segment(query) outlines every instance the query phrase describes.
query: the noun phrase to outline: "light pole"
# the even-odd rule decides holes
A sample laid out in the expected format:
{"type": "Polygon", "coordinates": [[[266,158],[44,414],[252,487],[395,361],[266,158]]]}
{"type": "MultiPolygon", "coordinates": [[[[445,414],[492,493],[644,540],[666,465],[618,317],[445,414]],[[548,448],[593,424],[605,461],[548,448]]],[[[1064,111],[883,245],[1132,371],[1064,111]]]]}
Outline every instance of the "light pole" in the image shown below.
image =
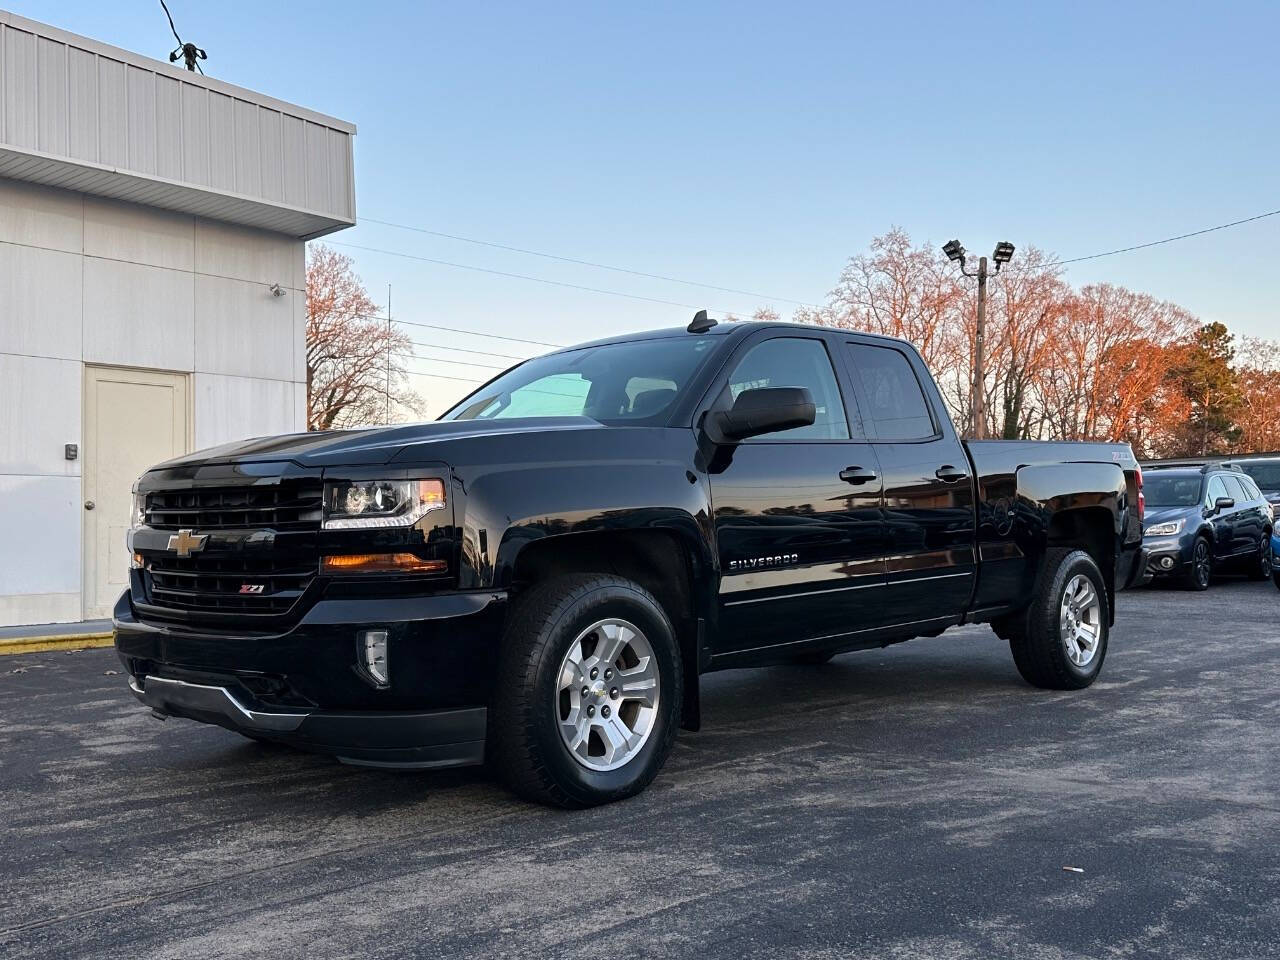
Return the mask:
{"type": "MultiPolygon", "coordinates": [[[[971,382],[971,434],[976,439],[982,439],[985,433],[985,401],[984,378],[986,291],[988,272],[988,260],[986,256],[980,257],[976,274],[966,270],[966,251],[958,240],[952,240],[943,246],[942,250],[949,260],[959,263],[963,276],[977,279],[977,307],[973,374],[971,382]]],[[[1002,266],[1010,261],[1015,249],[1011,243],[1002,240],[995,246],[992,257],[995,263],[995,273],[999,273],[1002,266]]]]}

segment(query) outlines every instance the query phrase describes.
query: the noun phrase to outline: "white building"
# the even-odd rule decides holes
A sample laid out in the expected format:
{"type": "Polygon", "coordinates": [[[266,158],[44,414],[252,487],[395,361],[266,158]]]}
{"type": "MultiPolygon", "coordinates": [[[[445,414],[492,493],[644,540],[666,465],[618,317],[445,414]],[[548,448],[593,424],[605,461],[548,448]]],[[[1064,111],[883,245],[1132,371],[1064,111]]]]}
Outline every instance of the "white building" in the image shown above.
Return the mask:
{"type": "Polygon", "coordinates": [[[104,617],[127,582],[126,540],[132,480],[149,465],[178,454],[238,438],[305,429],[304,241],[354,224],[353,125],[0,11],[0,625],[72,621],[104,617]]]}

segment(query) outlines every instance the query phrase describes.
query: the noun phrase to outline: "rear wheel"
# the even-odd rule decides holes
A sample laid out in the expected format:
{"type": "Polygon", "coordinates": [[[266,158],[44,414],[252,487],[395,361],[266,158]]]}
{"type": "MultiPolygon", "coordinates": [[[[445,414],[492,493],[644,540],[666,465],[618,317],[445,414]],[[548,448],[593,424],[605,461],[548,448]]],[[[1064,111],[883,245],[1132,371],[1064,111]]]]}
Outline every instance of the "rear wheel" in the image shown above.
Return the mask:
{"type": "Polygon", "coordinates": [[[666,760],[678,726],[683,677],[678,645],[672,625],[658,602],[639,585],[614,575],[584,574],[559,577],[538,585],[517,600],[504,636],[490,720],[491,758],[496,769],[516,793],[530,800],[565,807],[585,807],[633,796],[650,783],[666,760]]]}
{"type": "Polygon", "coordinates": [[[1107,594],[1101,573],[1091,556],[1082,550],[1067,548],[1051,548],[1046,553],[1033,592],[1032,602],[1026,610],[1003,620],[997,629],[1008,638],[1016,666],[1025,680],[1035,686],[1050,689],[1079,689],[1089,686],[1098,676],[1106,653],[1109,635],[1109,611],[1107,594]]]}
{"type": "Polygon", "coordinates": [[[1262,581],[1273,577],[1272,563],[1271,536],[1267,530],[1261,540],[1257,557],[1248,570],[1251,579],[1262,581]]]}
{"type": "Polygon", "coordinates": [[[1191,558],[1182,578],[1182,586],[1187,589],[1200,591],[1207,590],[1211,582],[1212,570],[1212,559],[1209,541],[1203,537],[1197,537],[1193,547],[1191,558]]]}

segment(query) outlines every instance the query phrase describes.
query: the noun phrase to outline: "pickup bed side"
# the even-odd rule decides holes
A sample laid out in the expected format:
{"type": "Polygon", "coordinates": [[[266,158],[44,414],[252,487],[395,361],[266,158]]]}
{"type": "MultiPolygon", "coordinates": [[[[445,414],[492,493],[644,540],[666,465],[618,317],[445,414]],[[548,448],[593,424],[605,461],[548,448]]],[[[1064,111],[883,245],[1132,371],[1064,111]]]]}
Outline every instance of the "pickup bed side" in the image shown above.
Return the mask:
{"type": "Polygon", "coordinates": [[[1040,559],[1049,546],[1076,546],[1093,555],[1107,582],[1110,618],[1114,619],[1114,592],[1131,584],[1141,570],[1141,521],[1138,511],[1138,466],[1127,443],[1068,443],[984,440],[966,442],[978,485],[978,581],[967,620],[990,621],[1026,603],[1035,580],[1040,559]]]}

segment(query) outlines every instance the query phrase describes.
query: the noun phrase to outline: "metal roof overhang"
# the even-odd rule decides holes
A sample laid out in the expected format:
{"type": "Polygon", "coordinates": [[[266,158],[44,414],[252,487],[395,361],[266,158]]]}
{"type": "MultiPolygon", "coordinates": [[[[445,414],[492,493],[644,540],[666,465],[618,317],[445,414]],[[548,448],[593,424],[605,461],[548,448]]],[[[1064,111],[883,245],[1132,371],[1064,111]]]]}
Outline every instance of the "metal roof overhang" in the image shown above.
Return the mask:
{"type": "Polygon", "coordinates": [[[74,160],[0,143],[0,176],[116,199],[272,231],[306,240],[326,235],[353,225],[355,220],[218,190],[214,190],[80,160],[74,160]]]}

